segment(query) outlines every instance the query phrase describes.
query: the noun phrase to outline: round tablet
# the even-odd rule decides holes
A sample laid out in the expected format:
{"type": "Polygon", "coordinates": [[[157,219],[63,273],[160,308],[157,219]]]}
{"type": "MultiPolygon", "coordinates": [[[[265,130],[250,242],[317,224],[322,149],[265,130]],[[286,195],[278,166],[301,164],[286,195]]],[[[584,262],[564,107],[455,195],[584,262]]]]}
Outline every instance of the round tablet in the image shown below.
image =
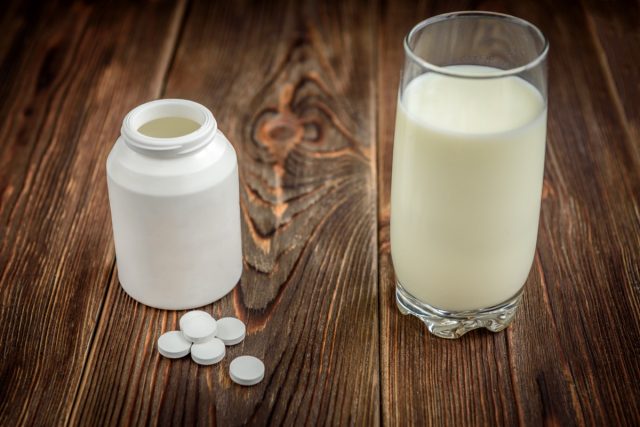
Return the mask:
{"type": "Polygon", "coordinates": [[[225,345],[230,346],[240,343],[245,338],[246,330],[245,324],[239,319],[231,317],[225,317],[217,321],[217,328],[216,337],[223,341],[225,345]]]}
{"type": "Polygon", "coordinates": [[[191,341],[194,343],[202,343],[208,341],[215,336],[217,328],[216,322],[211,315],[203,311],[195,310],[184,314],[180,319],[180,328],[186,339],[191,341]]]}
{"type": "Polygon", "coordinates": [[[157,342],[158,350],[163,357],[172,358],[180,358],[185,356],[189,353],[192,343],[185,339],[181,331],[171,331],[165,333],[160,336],[157,342]]]}
{"type": "Polygon", "coordinates": [[[231,362],[229,370],[231,379],[238,384],[248,386],[258,384],[264,378],[265,368],[264,363],[256,357],[244,355],[236,358],[231,362]]]}
{"type": "Polygon", "coordinates": [[[197,363],[201,365],[211,365],[220,362],[224,357],[226,352],[224,343],[220,339],[214,338],[211,340],[203,343],[195,344],[191,347],[191,358],[197,363]]]}

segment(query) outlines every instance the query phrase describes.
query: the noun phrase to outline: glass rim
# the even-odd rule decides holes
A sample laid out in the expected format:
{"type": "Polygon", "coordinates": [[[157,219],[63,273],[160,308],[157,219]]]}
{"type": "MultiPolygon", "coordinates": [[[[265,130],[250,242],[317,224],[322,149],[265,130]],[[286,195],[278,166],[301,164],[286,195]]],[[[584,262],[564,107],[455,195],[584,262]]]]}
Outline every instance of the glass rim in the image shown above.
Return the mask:
{"type": "Polygon", "coordinates": [[[527,20],[510,15],[496,12],[484,11],[459,11],[441,14],[425,19],[414,26],[404,38],[403,44],[406,55],[421,66],[436,73],[452,77],[475,79],[487,79],[504,77],[516,75],[536,67],[546,58],[549,50],[549,44],[548,40],[539,28],[527,20]],[[511,68],[483,74],[474,74],[457,71],[453,71],[444,67],[433,64],[415,53],[409,44],[410,40],[419,31],[432,24],[461,17],[487,17],[510,21],[512,23],[532,29],[539,37],[543,42],[542,48],[535,58],[525,64],[511,68]]]}

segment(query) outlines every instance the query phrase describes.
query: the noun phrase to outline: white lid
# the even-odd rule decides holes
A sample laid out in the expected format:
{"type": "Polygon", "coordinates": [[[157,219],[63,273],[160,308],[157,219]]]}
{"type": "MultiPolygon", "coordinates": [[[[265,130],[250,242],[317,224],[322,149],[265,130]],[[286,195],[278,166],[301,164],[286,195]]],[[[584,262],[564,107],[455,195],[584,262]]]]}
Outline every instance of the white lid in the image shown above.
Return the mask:
{"type": "Polygon", "coordinates": [[[230,346],[242,342],[246,334],[246,325],[240,320],[233,317],[227,317],[217,320],[217,328],[216,337],[223,341],[225,345],[230,346]]]}
{"type": "Polygon", "coordinates": [[[226,352],[225,345],[220,339],[214,338],[212,340],[198,344],[194,344],[191,348],[191,358],[197,363],[201,365],[211,365],[220,362],[224,357],[226,352]]]}
{"type": "Polygon", "coordinates": [[[231,379],[238,384],[248,386],[258,384],[264,378],[265,370],[264,363],[259,359],[253,356],[244,355],[236,358],[231,362],[229,370],[231,379]]]}
{"type": "Polygon", "coordinates": [[[217,123],[209,109],[199,103],[182,99],[159,99],[140,105],[132,110],[125,116],[121,129],[121,135],[126,144],[133,150],[144,153],[169,154],[184,154],[195,150],[209,143],[215,136],[217,129],[217,123]],[[166,138],[151,137],[140,132],[139,128],[147,122],[164,117],[176,117],[187,118],[197,123],[201,126],[193,132],[178,137],[166,138]]]}
{"type": "Polygon", "coordinates": [[[217,325],[215,319],[206,312],[198,310],[194,310],[183,315],[180,319],[180,328],[186,339],[190,340],[194,343],[201,343],[206,342],[215,336],[217,329],[217,325]]]}
{"type": "Polygon", "coordinates": [[[157,342],[158,350],[160,354],[168,358],[180,358],[185,356],[189,353],[191,346],[191,342],[184,337],[181,331],[169,331],[160,336],[157,342]]]}

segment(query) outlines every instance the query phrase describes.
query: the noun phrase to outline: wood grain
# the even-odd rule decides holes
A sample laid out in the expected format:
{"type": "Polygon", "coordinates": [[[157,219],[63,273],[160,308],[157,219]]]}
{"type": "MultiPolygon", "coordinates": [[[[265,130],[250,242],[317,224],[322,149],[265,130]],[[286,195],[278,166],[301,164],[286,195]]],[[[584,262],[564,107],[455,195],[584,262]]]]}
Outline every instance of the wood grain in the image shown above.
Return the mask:
{"type": "Polygon", "coordinates": [[[640,425],[640,130],[638,73],[640,14],[637,2],[511,2],[495,0],[335,2],[163,0],[134,2],[5,2],[0,20],[0,425],[220,424],[443,425],[640,425]],[[395,306],[389,238],[389,198],[397,84],[403,59],[402,38],[416,22],[440,12],[480,8],[515,14],[538,24],[551,41],[548,145],[538,247],[522,305],[513,326],[503,333],[473,332],[457,342],[433,338],[417,319],[401,316],[395,306]],[[173,361],[159,357],[154,345],[160,333],[176,328],[180,312],[154,310],[126,297],[117,280],[103,166],[127,110],[159,96],[190,98],[208,105],[236,149],[240,160],[244,263],[243,280],[229,296],[205,308],[216,316],[235,315],[248,324],[248,338],[215,367],[200,367],[187,358],[173,361]],[[232,385],[227,374],[230,360],[244,353],[264,358],[267,370],[263,383],[249,388],[232,385]]]}
{"type": "MultiPolygon", "coordinates": [[[[637,65],[637,59],[640,54],[640,3],[633,1],[601,2],[590,0],[583,2],[586,16],[586,22],[602,67],[607,87],[611,91],[612,106],[620,117],[620,121],[627,133],[627,139],[636,143],[631,146],[636,162],[640,162],[640,111],[637,106],[640,95],[640,70],[637,65]]],[[[640,188],[636,187],[636,195],[640,193],[640,188]]]]}
{"type": "Polygon", "coordinates": [[[634,154],[638,141],[631,137],[613,106],[616,102],[607,84],[607,71],[599,60],[598,48],[590,37],[576,37],[590,32],[589,23],[582,10],[556,3],[513,3],[493,2],[425,2],[403,8],[389,5],[382,8],[379,71],[379,184],[381,332],[382,399],[384,419],[400,425],[423,422],[439,425],[546,424],[573,425],[631,425],[640,418],[638,376],[639,308],[638,304],[639,262],[638,165],[634,154]],[[400,316],[393,303],[393,273],[389,252],[389,193],[392,135],[396,88],[402,57],[400,39],[414,23],[433,14],[473,8],[511,13],[538,24],[551,41],[549,130],[544,192],[538,249],[521,308],[512,327],[502,334],[475,333],[451,344],[430,336],[418,320],[400,316]]]}
{"type": "Polygon", "coordinates": [[[126,4],[104,10],[81,2],[63,5],[52,2],[26,2],[12,7],[2,18],[10,34],[2,43],[2,61],[0,151],[1,230],[0,267],[1,280],[0,339],[2,350],[0,361],[0,425],[50,425],[64,420],[70,412],[113,265],[113,253],[106,195],[104,164],[124,111],[158,93],[168,57],[152,50],[163,48],[169,40],[149,31],[152,26],[169,27],[176,12],[176,5],[163,3],[144,8],[126,4]]]}
{"type": "Polygon", "coordinates": [[[291,3],[250,5],[241,2],[223,5],[198,0],[191,5],[167,84],[166,96],[194,99],[212,108],[219,125],[237,149],[240,165],[245,267],[240,285],[229,296],[206,308],[216,316],[237,315],[248,325],[248,336],[242,344],[229,349],[225,361],[213,367],[199,367],[188,359],[173,361],[161,358],[153,347],[160,333],[176,328],[179,313],[149,309],[135,303],[112,281],[72,421],[92,424],[106,419],[109,424],[123,418],[133,423],[218,424],[379,424],[377,297],[373,61],[375,14],[350,0],[328,8],[310,1],[295,8],[291,3]],[[228,375],[229,362],[242,353],[260,357],[266,362],[266,379],[256,387],[246,388],[232,384],[228,375]]]}

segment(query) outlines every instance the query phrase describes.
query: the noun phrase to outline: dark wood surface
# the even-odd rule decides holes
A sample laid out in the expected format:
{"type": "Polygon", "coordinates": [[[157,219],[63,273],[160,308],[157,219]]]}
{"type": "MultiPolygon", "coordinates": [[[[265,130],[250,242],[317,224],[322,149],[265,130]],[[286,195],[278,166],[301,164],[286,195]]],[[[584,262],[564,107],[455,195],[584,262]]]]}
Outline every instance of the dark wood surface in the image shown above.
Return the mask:
{"type": "Polygon", "coordinates": [[[0,425],[211,424],[458,425],[636,425],[640,423],[640,9],[634,2],[468,1],[215,2],[188,0],[145,2],[10,2],[0,8],[0,425]],[[460,9],[493,10],[517,15],[536,23],[551,41],[548,142],[538,247],[522,305],[513,325],[502,333],[474,332],[455,342],[432,337],[418,320],[400,315],[395,305],[389,242],[389,192],[397,84],[402,58],[401,39],[414,23],[435,14],[460,9]],[[159,357],[154,344],[160,333],[175,328],[181,312],[157,311],[134,302],[120,288],[115,267],[104,164],[127,110],[157,97],[184,97],[208,105],[239,154],[245,267],[241,281],[232,294],[205,308],[216,316],[235,315],[248,324],[248,338],[215,367],[199,367],[188,359],[172,361],[159,357]],[[231,358],[250,353],[265,359],[266,380],[250,389],[232,384],[227,372],[231,358]]]}

